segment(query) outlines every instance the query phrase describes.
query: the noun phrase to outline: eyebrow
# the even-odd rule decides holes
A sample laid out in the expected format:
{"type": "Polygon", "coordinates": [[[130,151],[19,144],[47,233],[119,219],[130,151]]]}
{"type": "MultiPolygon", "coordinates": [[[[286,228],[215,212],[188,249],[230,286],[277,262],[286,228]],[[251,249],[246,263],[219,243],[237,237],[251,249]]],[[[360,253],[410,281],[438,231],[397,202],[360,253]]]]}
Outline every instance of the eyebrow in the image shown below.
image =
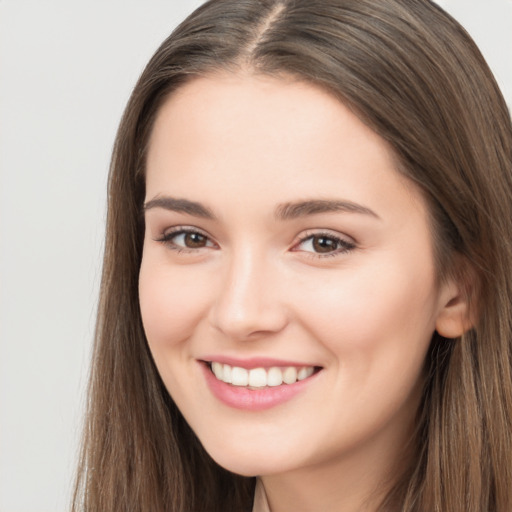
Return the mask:
{"type": "Polygon", "coordinates": [[[310,200],[284,203],[278,206],[275,213],[276,218],[280,220],[289,220],[307,216],[325,213],[334,213],[338,212],[355,213],[367,215],[374,217],[378,219],[380,218],[374,211],[366,207],[350,201],[342,200],[314,199],[316,200],[310,200]]]}
{"type": "Polygon", "coordinates": [[[144,211],[145,211],[155,208],[162,208],[168,210],[187,214],[198,217],[214,220],[215,216],[212,211],[200,203],[197,202],[179,198],[174,198],[167,196],[160,196],[162,197],[157,197],[149,201],[144,204],[144,211]]]}
{"type": "MultiPolygon", "coordinates": [[[[350,201],[344,200],[315,199],[300,201],[283,203],[278,205],[275,210],[275,218],[282,221],[295,219],[318,214],[342,212],[368,215],[379,219],[380,217],[372,210],[366,207],[350,201]]],[[[210,209],[198,202],[180,198],[175,198],[168,196],[160,196],[149,201],[144,204],[144,211],[156,208],[160,208],[212,220],[217,218],[210,209]]]]}

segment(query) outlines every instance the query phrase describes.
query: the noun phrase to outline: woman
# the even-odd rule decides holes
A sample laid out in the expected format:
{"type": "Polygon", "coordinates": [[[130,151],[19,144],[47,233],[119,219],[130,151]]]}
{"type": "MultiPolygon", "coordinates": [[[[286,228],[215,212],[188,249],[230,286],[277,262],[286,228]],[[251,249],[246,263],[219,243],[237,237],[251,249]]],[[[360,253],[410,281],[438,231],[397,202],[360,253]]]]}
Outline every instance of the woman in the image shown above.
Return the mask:
{"type": "Polygon", "coordinates": [[[436,5],[424,0],[214,0],[201,6],[162,44],[143,73],[131,97],[119,129],[111,168],[106,250],[86,428],[74,510],[206,511],[287,510],[506,512],[512,508],[512,423],[511,334],[512,133],[509,112],[479,51],[461,27],[436,5]]]}

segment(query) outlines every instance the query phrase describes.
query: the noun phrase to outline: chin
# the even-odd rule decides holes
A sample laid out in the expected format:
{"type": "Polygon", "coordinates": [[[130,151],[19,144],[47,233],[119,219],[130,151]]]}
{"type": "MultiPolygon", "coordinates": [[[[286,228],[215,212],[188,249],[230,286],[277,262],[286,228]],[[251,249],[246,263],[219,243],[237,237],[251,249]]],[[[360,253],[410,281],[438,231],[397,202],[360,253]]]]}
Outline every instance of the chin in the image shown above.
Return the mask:
{"type": "Polygon", "coordinates": [[[251,477],[285,472],[291,469],[291,462],[289,457],[284,457],[274,452],[272,456],[268,453],[256,448],[253,450],[241,449],[237,450],[235,447],[231,446],[227,449],[217,447],[213,449],[203,445],[208,453],[216,463],[225,469],[236,474],[247,477],[251,477]]]}

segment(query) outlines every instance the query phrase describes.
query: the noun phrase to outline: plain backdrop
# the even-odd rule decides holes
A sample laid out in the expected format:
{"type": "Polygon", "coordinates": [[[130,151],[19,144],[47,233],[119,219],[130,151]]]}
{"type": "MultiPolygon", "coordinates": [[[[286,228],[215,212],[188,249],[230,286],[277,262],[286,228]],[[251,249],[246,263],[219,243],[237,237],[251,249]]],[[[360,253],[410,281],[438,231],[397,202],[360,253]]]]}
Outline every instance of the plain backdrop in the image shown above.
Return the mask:
{"type": "MultiPolygon", "coordinates": [[[[68,509],[72,477],[75,466],[100,276],[106,200],[106,182],[111,148],[120,116],[136,79],[156,47],[201,0],[0,0],[0,512],[63,512],[68,509]]],[[[512,106],[512,0],[445,0],[439,2],[472,33],[494,71],[508,102],[512,106]]]]}

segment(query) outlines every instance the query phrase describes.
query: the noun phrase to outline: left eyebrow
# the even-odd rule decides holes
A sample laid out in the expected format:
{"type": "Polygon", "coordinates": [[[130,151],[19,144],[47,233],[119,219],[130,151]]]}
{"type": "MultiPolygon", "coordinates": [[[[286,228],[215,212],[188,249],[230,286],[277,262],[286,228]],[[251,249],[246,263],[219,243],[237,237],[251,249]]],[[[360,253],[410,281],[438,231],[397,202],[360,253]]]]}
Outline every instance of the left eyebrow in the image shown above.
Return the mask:
{"type": "Polygon", "coordinates": [[[275,212],[275,217],[279,220],[291,220],[301,217],[325,213],[345,212],[346,213],[355,213],[367,215],[380,219],[380,217],[372,210],[366,207],[350,201],[342,200],[332,200],[317,199],[311,200],[283,203],[277,206],[275,212]]]}
{"type": "Polygon", "coordinates": [[[161,196],[144,203],[144,212],[154,208],[160,208],[171,211],[179,212],[198,217],[215,220],[215,217],[212,211],[208,208],[200,203],[180,198],[175,198],[167,196],[161,196]]]}

